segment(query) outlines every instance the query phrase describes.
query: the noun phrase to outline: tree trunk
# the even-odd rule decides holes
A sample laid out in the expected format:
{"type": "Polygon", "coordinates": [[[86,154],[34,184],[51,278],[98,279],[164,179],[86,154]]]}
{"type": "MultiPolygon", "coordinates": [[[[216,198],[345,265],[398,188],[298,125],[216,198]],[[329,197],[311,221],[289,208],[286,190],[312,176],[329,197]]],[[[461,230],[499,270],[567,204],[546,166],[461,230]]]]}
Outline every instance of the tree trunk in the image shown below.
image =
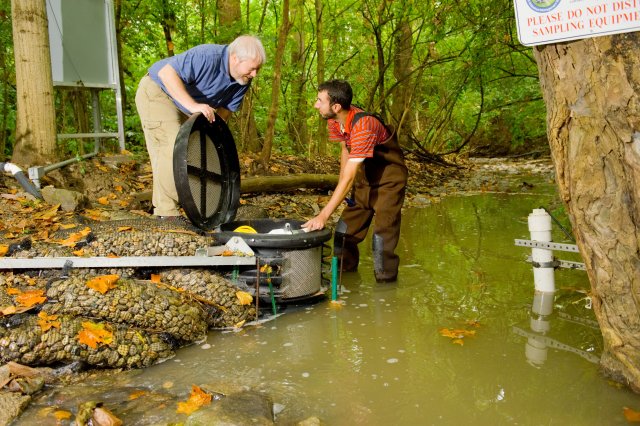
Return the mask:
{"type": "MultiPolygon", "coordinates": [[[[317,81],[318,85],[325,81],[325,58],[324,51],[323,12],[323,5],[322,0],[315,0],[316,33],[317,75],[317,81]]],[[[326,120],[325,120],[317,113],[318,119],[317,144],[314,152],[326,155],[327,151],[327,143],[328,133],[326,120]]]]}
{"type": "Polygon", "coordinates": [[[16,124],[16,143],[11,161],[24,165],[41,164],[45,161],[50,162],[56,158],[56,134],[54,100],[47,20],[45,0],[12,0],[11,5],[13,25],[14,52],[16,72],[17,109],[16,124]]]}
{"type": "Polygon", "coordinates": [[[122,106],[122,110],[126,112],[127,99],[126,94],[126,88],[124,76],[124,64],[122,58],[123,47],[122,42],[122,31],[123,27],[122,18],[122,0],[115,0],[114,6],[115,10],[114,18],[115,24],[117,59],[122,106]]]}
{"type": "MultiPolygon", "coordinates": [[[[7,128],[8,115],[10,102],[9,84],[10,78],[9,67],[7,63],[7,49],[0,49],[0,71],[2,74],[2,80],[0,92],[0,98],[2,105],[0,115],[0,161],[5,161],[5,153],[7,141],[9,135],[9,131],[7,128]]],[[[0,25],[4,24],[0,21],[0,25]]]]}
{"type": "Polygon", "coordinates": [[[561,195],[567,207],[579,248],[585,262],[591,284],[593,304],[604,338],[604,351],[600,363],[606,374],[640,392],[640,135],[640,32],[586,39],[562,44],[554,44],[535,48],[534,53],[539,66],[540,80],[547,109],[547,132],[561,195]]]}
{"type": "Polygon", "coordinates": [[[280,92],[280,86],[282,75],[282,67],[283,59],[286,43],[286,39],[290,28],[289,13],[289,0],[283,0],[282,13],[282,22],[279,29],[277,41],[276,52],[274,63],[274,73],[272,83],[272,87],[271,104],[269,110],[264,144],[260,156],[260,162],[264,170],[268,170],[268,163],[270,159],[275,131],[275,125],[278,113],[279,98],[280,92]]]}
{"type": "Polygon", "coordinates": [[[304,0],[295,0],[293,6],[293,43],[291,57],[291,64],[293,77],[291,86],[292,88],[290,99],[291,105],[291,120],[287,123],[289,132],[290,139],[294,142],[294,149],[296,153],[304,152],[309,154],[309,142],[307,124],[307,105],[305,93],[306,79],[305,35],[304,32],[304,0]]]}
{"type": "MultiPolygon", "coordinates": [[[[303,188],[312,189],[324,189],[329,190],[334,189],[338,181],[338,175],[316,174],[296,174],[298,175],[276,176],[257,176],[245,177],[241,179],[241,188],[240,192],[243,194],[252,193],[280,192],[293,191],[303,188]]],[[[134,194],[134,198],[137,202],[144,201],[150,201],[152,196],[152,191],[145,191],[134,194]]]]}
{"type": "Polygon", "coordinates": [[[408,136],[412,133],[413,116],[410,109],[413,80],[411,74],[413,70],[412,63],[412,31],[409,23],[405,17],[401,17],[395,34],[394,75],[397,83],[392,93],[391,115],[392,119],[391,122],[395,127],[397,134],[399,143],[403,146],[409,146],[411,140],[408,136]]]}
{"type": "Polygon", "coordinates": [[[169,0],[162,0],[162,26],[167,50],[167,54],[169,57],[174,56],[174,52],[175,48],[174,43],[172,37],[172,32],[174,32],[176,27],[176,16],[174,10],[170,4],[169,0]]]}

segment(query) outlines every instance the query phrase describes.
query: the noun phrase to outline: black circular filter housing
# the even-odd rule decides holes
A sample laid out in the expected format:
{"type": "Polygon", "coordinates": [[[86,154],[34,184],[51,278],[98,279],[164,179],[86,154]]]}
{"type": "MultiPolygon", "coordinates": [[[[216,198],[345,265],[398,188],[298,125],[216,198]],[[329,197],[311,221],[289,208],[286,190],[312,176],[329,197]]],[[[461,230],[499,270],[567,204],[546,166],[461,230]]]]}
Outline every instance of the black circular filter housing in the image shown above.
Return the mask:
{"type": "Polygon", "coordinates": [[[240,192],[240,168],[237,151],[231,132],[222,118],[216,114],[215,122],[209,123],[202,114],[198,113],[191,116],[181,127],[176,139],[173,164],[174,177],[180,203],[191,222],[202,229],[209,230],[234,218],[239,204],[240,192]]]}

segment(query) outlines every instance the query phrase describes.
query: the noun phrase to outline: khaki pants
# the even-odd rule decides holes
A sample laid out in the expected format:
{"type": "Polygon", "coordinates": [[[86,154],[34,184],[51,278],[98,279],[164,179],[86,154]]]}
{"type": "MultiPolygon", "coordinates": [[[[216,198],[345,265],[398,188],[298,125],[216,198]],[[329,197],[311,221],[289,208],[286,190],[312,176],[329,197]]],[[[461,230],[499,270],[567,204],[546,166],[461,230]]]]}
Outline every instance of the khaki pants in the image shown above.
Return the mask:
{"type": "Polygon", "coordinates": [[[180,215],[178,208],[178,198],[173,171],[173,153],[176,137],[181,126],[188,117],[177,108],[171,99],[147,74],[140,80],[135,99],[136,105],[143,129],[147,148],[150,158],[153,176],[153,194],[152,201],[154,208],[154,214],[160,216],[176,216],[180,215]]]}

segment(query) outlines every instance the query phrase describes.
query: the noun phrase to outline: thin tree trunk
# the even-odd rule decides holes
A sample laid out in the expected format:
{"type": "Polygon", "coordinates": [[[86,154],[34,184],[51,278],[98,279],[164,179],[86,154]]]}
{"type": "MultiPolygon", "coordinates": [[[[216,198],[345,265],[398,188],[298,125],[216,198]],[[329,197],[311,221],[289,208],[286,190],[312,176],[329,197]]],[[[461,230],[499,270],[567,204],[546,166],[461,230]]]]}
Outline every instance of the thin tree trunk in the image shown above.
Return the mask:
{"type": "Polygon", "coordinates": [[[169,0],[162,0],[162,25],[167,51],[167,56],[174,56],[174,50],[175,48],[172,37],[172,33],[175,29],[176,18],[175,13],[169,3],[169,0]]]}
{"type": "Polygon", "coordinates": [[[13,153],[12,162],[24,165],[32,165],[46,161],[50,162],[56,158],[56,134],[54,100],[46,9],[44,0],[12,0],[11,4],[13,28],[14,52],[16,72],[17,105],[16,128],[16,143],[13,153]]]}
{"type": "Polygon", "coordinates": [[[288,124],[288,128],[290,137],[294,142],[294,148],[295,152],[309,152],[309,141],[307,125],[307,106],[305,93],[306,73],[304,21],[304,0],[295,0],[293,14],[294,20],[292,25],[295,29],[293,32],[293,37],[294,43],[291,56],[291,62],[293,69],[292,91],[290,96],[292,120],[288,124]]]}
{"type": "Polygon", "coordinates": [[[127,100],[126,93],[126,88],[124,76],[124,64],[122,60],[122,53],[123,49],[122,40],[122,30],[123,26],[122,19],[122,0],[115,0],[115,12],[114,16],[115,24],[117,58],[119,78],[121,97],[122,107],[123,111],[126,111],[127,100]]]}
{"type": "Polygon", "coordinates": [[[4,161],[7,141],[9,133],[7,126],[9,107],[10,102],[9,99],[9,73],[8,69],[6,49],[0,49],[0,69],[2,73],[2,80],[0,98],[2,101],[2,109],[0,113],[0,161],[4,161]]]}
{"type": "Polygon", "coordinates": [[[394,74],[397,84],[393,90],[392,95],[391,114],[392,122],[396,129],[399,143],[403,146],[410,147],[410,143],[411,139],[407,136],[412,133],[413,116],[410,113],[410,108],[413,79],[410,77],[413,71],[412,60],[412,32],[410,24],[407,22],[406,17],[401,17],[396,31],[395,42],[394,67],[394,74]]]}
{"type": "MultiPolygon", "coordinates": [[[[318,85],[325,81],[325,60],[324,43],[323,20],[323,5],[322,0],[315,0],[316,35],[317,71],[317,81],[318,85]]],[[[315,152],[325,156],[327,152],[327,122],[318,114],[317,146],[315,152]]]]}
{"type": "Polygon", "coordinates": [[[270,106],[265,134],[265,139],[260,158],[260,162],[265,171],[268,170],[268,164],[270,159],[275,131],[275,125],[278,113],[279,98],[280,92],[280,86],[282,75],[282,67],[287,35],[290,29],[289,12],[289,0],[283,0],[282,13],[282,22],[279,29],[277,41],[276,52],[274,63],[274,73],[272,83],[271,105],[270,106]]]}
{"type": "Polygon", "coordinates": [[[561,195],[567,207],[579,248],[585,263],[591,284],[593,305],[604,339],[604,350],[601,360],[602,369],[606,374],[640,392],[640,73],[640,34],[636,32],[595,38],[534,48],[534,53],[539,66],[540,80],[547,109],[547,132],[561,195]]]}

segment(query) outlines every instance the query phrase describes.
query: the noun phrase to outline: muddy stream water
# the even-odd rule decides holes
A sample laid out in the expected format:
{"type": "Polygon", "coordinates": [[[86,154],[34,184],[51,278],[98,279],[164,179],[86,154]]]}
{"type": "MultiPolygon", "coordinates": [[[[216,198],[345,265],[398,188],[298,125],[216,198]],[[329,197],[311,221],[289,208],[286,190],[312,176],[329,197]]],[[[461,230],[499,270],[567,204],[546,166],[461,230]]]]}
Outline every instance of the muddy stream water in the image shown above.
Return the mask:
{"type": "MultiPolygon", "coordinates": [[[[330,425],[624,425],[623,406],[640,409],[640,398],[600,376],[597,363],[603,343],[588,297],[589,284],[585,271],[557,270],[553,314],[543,317],[532,314],[534,291],[532,267],[526,260],[529,249],[514,246],[514,239],[528,239],[527,216],[534,208],[558,203],[554,185],[547,177],[533,177],[527,181],[534,188],[525,192],[489,192],[452,196],[405,210],[398,250],[402,260],[399,281],[394,284],[377,284],[373,278],[370,240],[364,241],[360,272],[342,275],[341,307],[335,307],[325,299],[312,304],[284,307],[275,319],[234,331],[212,331],[205,342],[178,350],[176,357],[151,368],[98,378],[89,378],[82,384],[52,389],[37,398],[16,425],[56,424],[42,412],[51,406],[75,412],[79,402],[90,400],[102,401],[127,424],[166,424],[188,420],[185,414],[176,414],[176,400],[185,400],[194,384],[222,392],[229,387],[251,389],[272,399],[277,408],[276,424],[293,424],[313,416],[330,425]]],[[[580,261],[578,256],[557,252],[559,258],[580,261]]],[[[568,242],[563,234],[554,230],[554,240],[568,242]]]]}

